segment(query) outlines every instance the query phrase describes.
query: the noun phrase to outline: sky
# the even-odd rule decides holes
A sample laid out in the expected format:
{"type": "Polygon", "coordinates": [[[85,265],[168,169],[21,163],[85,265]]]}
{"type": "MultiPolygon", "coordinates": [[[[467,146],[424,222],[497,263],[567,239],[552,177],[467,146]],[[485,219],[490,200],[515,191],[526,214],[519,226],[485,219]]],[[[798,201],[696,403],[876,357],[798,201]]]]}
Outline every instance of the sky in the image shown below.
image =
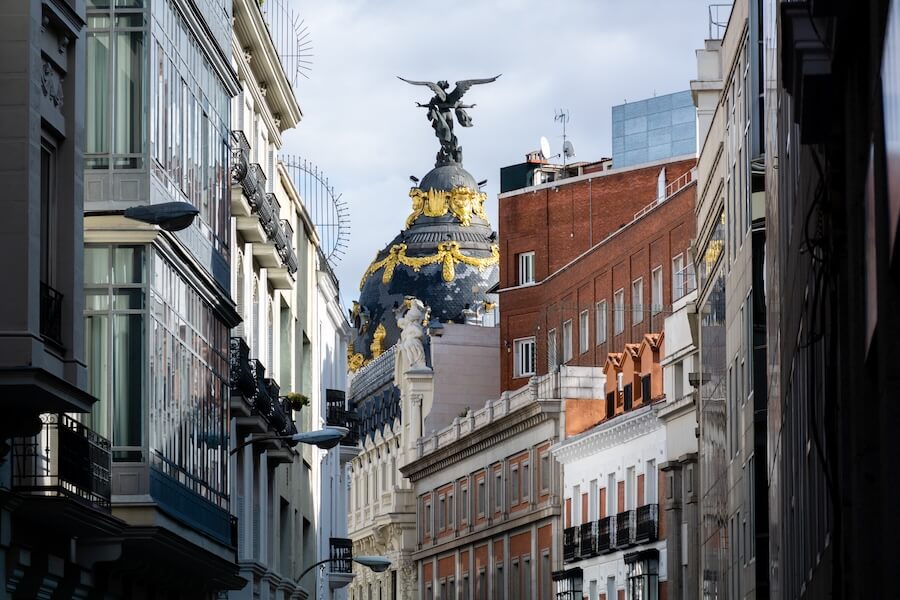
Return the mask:
{"type": "Polygon", "coordinates": [[[464,166],[477,180],[488,179],[486,208],[496,230],[500,167],[523,162],[526,152],[538,149],[541,135],[547,137],[555,153],[562,147],[562,126],[553,120],[556,109],[568,110],[567,136],[576,149],[576,161],[590,161],[611,155],[611,106],[686,89],[696,74],[695,51],[708,35],[708,0],[559,0],[554,3],[531,0],[305,0],[291,0],[311,32],[313,58],[309,79],[301,79],[294,89],[304,116],[297,128],[285,134],[283,152],[302,155],[327,173],[331,184],[350,208],[350,245],[335,269],[345,304],[358,297],[360,276],[377,253],[400,231],[410,211],[410,174],[420,178],[432,168],[439,144],[423,112],[414,102],[426,103],[432,95],[429,89],[409,85],[395,78],[452,82],[503,74],[495,83],[470,88],[464,101],[478,105],[469,111],[475,126],[455,129],[464,153],[464,166]]]}

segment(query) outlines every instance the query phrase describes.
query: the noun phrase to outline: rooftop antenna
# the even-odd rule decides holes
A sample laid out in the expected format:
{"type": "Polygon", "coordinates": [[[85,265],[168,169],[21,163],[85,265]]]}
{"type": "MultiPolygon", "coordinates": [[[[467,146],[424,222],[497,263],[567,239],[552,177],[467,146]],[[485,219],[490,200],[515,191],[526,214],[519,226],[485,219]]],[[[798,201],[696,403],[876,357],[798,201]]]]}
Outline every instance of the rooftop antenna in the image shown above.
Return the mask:
{"type": "Polygon", "coordinates": [[[575,156],[574,146],[567,140],[566,125],[570,118],[570,112],[566,109],[558,109],[555,113],[554,120],[559,122],[562,124],[563,136],[563,150],[562,154],[563,158],[563,176],[565,176],[567,159],[575,156]]]}

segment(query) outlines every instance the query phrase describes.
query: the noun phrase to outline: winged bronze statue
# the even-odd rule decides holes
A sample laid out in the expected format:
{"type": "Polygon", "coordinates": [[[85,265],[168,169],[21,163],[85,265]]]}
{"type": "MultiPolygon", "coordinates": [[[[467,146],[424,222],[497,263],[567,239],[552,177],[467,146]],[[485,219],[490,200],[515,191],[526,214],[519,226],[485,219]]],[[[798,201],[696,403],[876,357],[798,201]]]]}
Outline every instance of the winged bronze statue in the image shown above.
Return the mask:
{"type": "Polygon", "coordinates": [[[462,96],[474,85],[490,83],[496,80],[500,75],[491,78],[473,79],[457,81],[454,90],[448,93],[450,86],[446,80],[435,82],[409,80],[398,76],[399,79],[409,84],[425,86],[433,91],[434,95],[427,104],[416,103],[418,107],[427,108],[427,116],[442,147],[437,155],[436,166],[462,163],[462,150],[454,133],[454,114],[461,127],[471,127],[473,122],[466,109],[474,108],[475,104],[467,105],[462,103],[462,96]]]}

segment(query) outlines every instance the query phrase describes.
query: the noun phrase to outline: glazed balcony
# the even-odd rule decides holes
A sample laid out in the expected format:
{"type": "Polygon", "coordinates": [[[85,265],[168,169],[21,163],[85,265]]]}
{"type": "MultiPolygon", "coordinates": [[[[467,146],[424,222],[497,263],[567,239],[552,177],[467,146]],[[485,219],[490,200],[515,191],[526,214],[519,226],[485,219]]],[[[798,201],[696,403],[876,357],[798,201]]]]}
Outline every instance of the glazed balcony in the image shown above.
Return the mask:
{"type": "Polygon", "coordinates": [[[231,131],[231,176],[232,184],[240,184],[244,179],[248,172],[249,163],[250,145],[243,131],[237,130],[231,131]]]}
{"type": "Polygon", "coordinates": [[[351,582],[354,577],[352,565],[353,559],[353,547],[352,540],[348,538],[337,538],[331,537],[329,541],[330,552],[329,557],[331,561],[327,563],[327,573],[330,589],[336,589],[343,588],[351,582]]]}
{"type": "Polygon", "coordinates": [[[69,498],[104,512],[110,512],[111,486],[110,482],[111,454],[110,441],[96,433],[83,424],[64,414],[46,414],[41,416],[43,425],[38,435],[30,438],[18,438],[13,441],[11,452],[12,484],[14,491],[34,496],[45,497],[69,498]]]}
{"type": "Polygon", "coordinates": [[[659,518],[657,504],[647,504],[636,509],[636,515],[635,542],[638,543],[652,542],[658,540],[659,518]]]}

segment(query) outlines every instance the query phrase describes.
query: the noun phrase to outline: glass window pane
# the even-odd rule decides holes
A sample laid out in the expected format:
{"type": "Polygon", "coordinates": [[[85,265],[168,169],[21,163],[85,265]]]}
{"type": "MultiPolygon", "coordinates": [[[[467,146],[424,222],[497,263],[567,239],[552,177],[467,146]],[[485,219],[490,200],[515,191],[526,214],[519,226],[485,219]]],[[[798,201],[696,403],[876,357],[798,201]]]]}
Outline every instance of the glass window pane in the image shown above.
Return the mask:
{"type": "Polygon", "coordinates": [[[141,246],[121,246],[115,248],[113,268],[113,281],[116,283],[142,283],[144,280],[144,248],[141,246]]]}
{"type": "Polygon", "coordinates": [[[140,309],[144,308],[144,292],[142,288],[137,288],[133,289],[117,289],[114,294],[113,299],[113,308],[119,310],[140,309]]]}
{"type": "Polygon", "coordinates": [[[90,311],[96,311],[107,310],[109,307],[109,293],[104,289],[103,291],[87,291],[85,297],[85,310],[90,311]]]}
{"type": "Polygon", "coordinates": [[[112,442],[114,446],[142,446],[142,428],[141,401],[143,385],[144,345],[143,315],[136,315],[114,315],[113,320],[113,333],[112,356],[113,356],[111,389],[114,420],[112,442]]]}
{"type": "Polygon", "coordinates": [[[109,351],[108,336],[108,319],[106,315],[93,315],[85,317],[85,356],[87,365],[88,389],[99,400],[92,406],[92,411],[88,418],[88,426],[102,436],[109,438],[108,423],[109,395],[108,386],[109,351]]]}
{"type": "Polygon", "coordinates": [[[115,106],[115,135],[113,152],[119,154],[134,154],[142,152],[142,123],[144,117],[142,107],[143,92],[142,71],[144,57],[143,44],[144,33],[139,31],[116,33],[115,106]]]}
{"type": "Polygon", "coordinates": [[[85,141],[85,153],[104,153],[109,151],[108,141],[109,133],[109,66],[110,60],[109,37],[107,33],[88,33],[87,44],[87,67],[86,80],[87,96],[86,101],[87,107],[85,141]]]}
{"type": "Polygon", "coordinates": [[[84,249],[84,284],[105,284],[109,283],[109,249],[106,247],[86,246],[84,249]]]}

